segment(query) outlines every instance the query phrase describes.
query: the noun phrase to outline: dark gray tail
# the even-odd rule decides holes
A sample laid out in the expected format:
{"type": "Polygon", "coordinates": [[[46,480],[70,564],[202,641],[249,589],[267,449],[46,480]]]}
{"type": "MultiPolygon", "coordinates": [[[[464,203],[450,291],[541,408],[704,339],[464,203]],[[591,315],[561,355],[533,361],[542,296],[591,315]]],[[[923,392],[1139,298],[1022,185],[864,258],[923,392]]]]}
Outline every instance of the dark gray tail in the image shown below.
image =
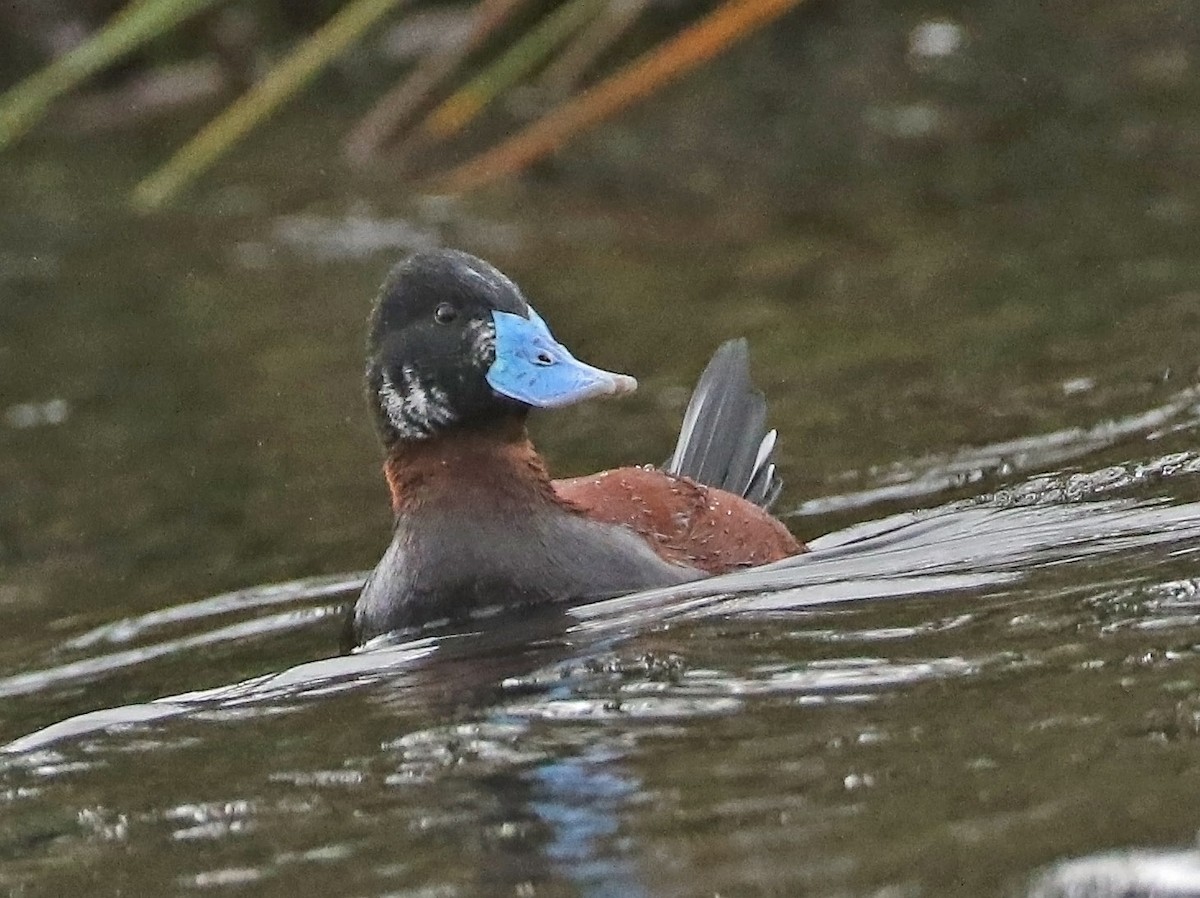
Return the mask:
{"type": "Polygon", "coordinates": [[[771,460],[777,431],[766,429],[766,400],[750,380],[748,343],[743,337],[722,344],[707,365],[694,390],[687,408],[676,447],[664,469],[669,473],[688,477],[703,484],[716,487],[741,496],[765,508],[771,508],[783,485],[771,460]]]}

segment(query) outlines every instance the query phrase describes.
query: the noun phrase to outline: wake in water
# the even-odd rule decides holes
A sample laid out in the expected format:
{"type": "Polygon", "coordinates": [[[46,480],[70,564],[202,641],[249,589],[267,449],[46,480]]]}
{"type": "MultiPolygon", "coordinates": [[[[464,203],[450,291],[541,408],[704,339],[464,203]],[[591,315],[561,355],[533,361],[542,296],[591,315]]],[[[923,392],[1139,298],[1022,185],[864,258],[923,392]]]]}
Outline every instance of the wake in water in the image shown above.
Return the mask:
{"type": "MultiPolygon", "coordinates": [[[[1012,586],[1039,569],[1165,545],[1182,554],[1200,550],[1200,503],[1112,497],[1121,491],[1200,473],[1200,453],[1188,451],[1087,472],[1040,475],[995,492],[851,526],[810,542],[811,554],[698,582],[548,612],[540,638],[557,646],[558,661],[585,658],[673,619],[792,612],[824,605],[1012,586]]],[[[108,645],[126,645],[164,628],[266,609],[272,613],[172,639],[90,656],[0,680],[0,696],[35,693],[66,682],[80,681],[223,642],[242,641],[305,627],[340,614],[364,579],[357,573],[242,590],[106,625],[64,642],[62,652],[86,652],[108,645]]],[[[378,643],[357,654],[311,662],[234,684],[79,715],[13,741],[3,748],[13,754],[32,752],[68,738],[205,711],[278,705],[363,686],[462,651],[465,641],[492,630],[489,651],[513,650],[531,639],[529,620],[481,622],[480,633],[427,636],[394,644],[378,643]]],[[[960,481],[964,469],[985,459],[1016,458],[1023,465],[1082,454],[1135,435],[1153,442],[1166,431],[1193,431],[1200,422],[1196,391],[1188,390],[1158,409],[1097,428],[1068,431],[972,450],[944,463],[942,472],[913,478],[905,489],[960,481]]],[[[817,501],[829,510],[894,499],[891,486],[817,501]]],[[[796,514],[812,514],[815,507],[810,501],[796,514]]]]}

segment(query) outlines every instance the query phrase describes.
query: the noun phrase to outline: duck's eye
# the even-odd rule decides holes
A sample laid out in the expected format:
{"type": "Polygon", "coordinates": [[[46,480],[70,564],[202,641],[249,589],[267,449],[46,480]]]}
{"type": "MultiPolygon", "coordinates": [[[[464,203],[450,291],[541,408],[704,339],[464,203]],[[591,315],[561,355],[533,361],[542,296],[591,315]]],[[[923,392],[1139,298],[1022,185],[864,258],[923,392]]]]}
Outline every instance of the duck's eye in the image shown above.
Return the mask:
{"type": "Polygon", "coordinates": [[[441,303],[436,309],[434,313],[435,321],[440,324],[448,324],[456,319],[458,315],[458,311],[451,303],[441,303]]]}
{"type": "Polygon", "coordinates": [[[538,365],[547,366],[554,364],[554,359],[552,355],[545,351],[540,351],[537,355],[535,360],[538,365]]]}

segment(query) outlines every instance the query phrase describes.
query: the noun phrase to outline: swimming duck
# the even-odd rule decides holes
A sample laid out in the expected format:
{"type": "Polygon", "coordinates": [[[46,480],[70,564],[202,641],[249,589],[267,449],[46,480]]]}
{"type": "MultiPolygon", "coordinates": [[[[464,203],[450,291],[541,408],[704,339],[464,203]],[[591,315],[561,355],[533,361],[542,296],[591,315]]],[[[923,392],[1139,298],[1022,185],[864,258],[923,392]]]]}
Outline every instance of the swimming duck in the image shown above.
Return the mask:
{"type": "Polygon", "coordinates": [[[625,467],[586,477],[552,481],[525,428],[529,409],[562,407],[591,398],[624,395],[637,387],[634,378],[579,362],[554,337],[514,283],[491,264],[458,250],[417,253],[395,267],[384,282],[369,321],[366,391],[385,454],[384,470],[395,518],[391,543],[367,582],[350,616],[348,642],[356,645],[385,633],[499,608],[606,597],[685,582],[794,555],[805,550],[767,510],[781,487],[771,457],[776,433],[765,432],[766,402],[749,381],[746,341],[731,341],[718,350],[696,386],[674,454],[663,468],[625,467]]]}

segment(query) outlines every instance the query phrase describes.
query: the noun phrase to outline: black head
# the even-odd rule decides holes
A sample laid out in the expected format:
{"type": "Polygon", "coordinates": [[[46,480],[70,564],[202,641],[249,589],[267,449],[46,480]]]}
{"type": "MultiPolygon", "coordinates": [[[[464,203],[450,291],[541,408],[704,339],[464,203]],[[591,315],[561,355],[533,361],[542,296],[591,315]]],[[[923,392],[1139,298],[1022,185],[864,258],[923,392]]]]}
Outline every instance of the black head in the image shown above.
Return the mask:
{"type": "Polygon", "coordinates": [[[491,264],[461,251],[441,250],[415,254],[392,269],[382,287],[370,319],[367,351],[366,388],[384,442],[424,439],[450,426],[503,414],[524,414],[525,406],[495,394],[484,379],[495,358],[495,328],[491,312],[498,310],[528,316],[528,306],[518,287],[491,264]]]}
{"type": "Polygon", "coordinates": [[[366,378],[368,392],[384,444],[425,439],[453,428],[494,424],[498,418],[522,419],[530,407],[559,407],[596,396],[622,394],[637,387],[634,379],[580,363],[557,341],[511,280],[485,261],[459,251],[441,250],[414,255],[392,270],[382,288],[370,321],[366,378]]]}

